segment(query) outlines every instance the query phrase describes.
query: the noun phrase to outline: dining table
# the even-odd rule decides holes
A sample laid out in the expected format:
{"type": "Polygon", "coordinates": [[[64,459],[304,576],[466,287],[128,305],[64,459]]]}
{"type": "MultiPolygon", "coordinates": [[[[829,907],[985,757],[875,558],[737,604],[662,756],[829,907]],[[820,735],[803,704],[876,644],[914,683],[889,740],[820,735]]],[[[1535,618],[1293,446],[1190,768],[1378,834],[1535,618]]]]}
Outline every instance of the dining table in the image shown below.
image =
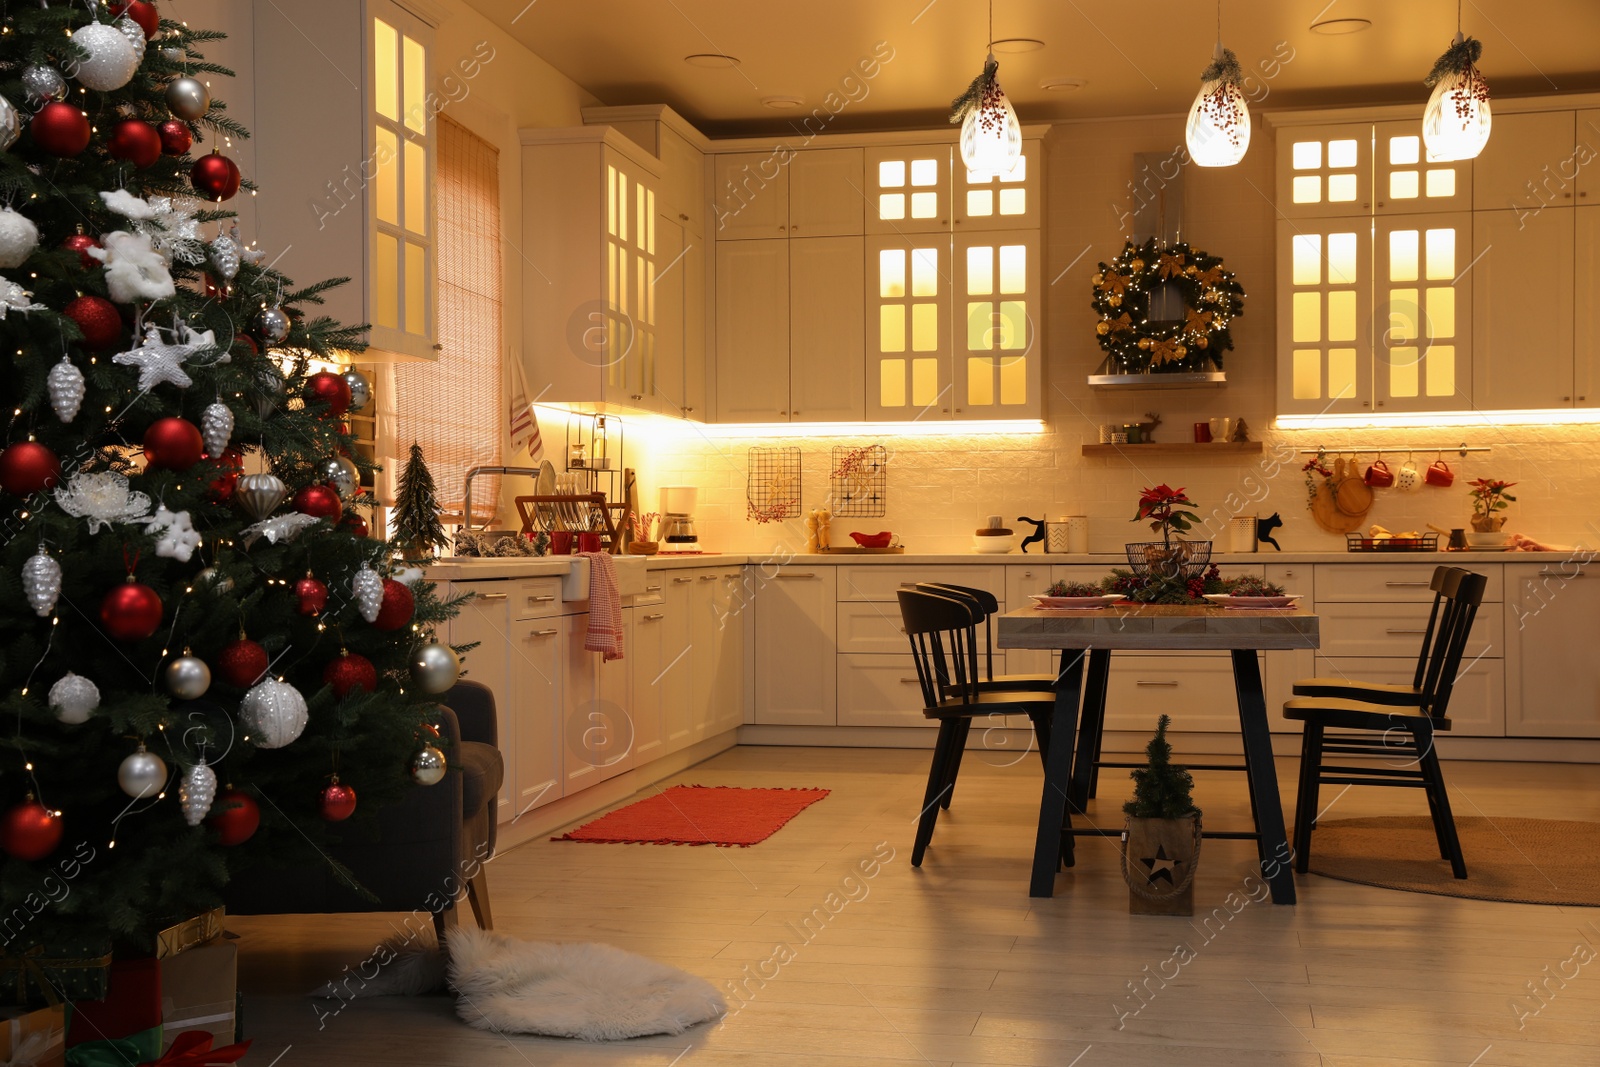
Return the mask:
{"type": "Polygon", "coordinates": [[[1076,835],[1118,836],[1123,827],[1073,827],[1070,815],[1083,813],[1091,792],[1104,729],[1110,663],[1112,651],[1150,652],[1203,650],[1228,651],[1232,664],[1244,758],[1241,768],[1245,773],[1254,821],[1254,831],[1204,831],[1206,837],[1249,838],[1256,840],[1262,873],[1275,904],[1294,904],[1295,892],[1290,853],[1276,775],[1258,655],[1262,651],[1319,647],[1319,626],[1316,614],[1300,607],[1236,608],[1212,604],[1146,604],[1123,602],[1092,608],[1021,608],[997,616],[995,642],[999,648],[1062,650],[1061,665],[1054,685],[1055,697],[1030,882],[1030,897],[1052,897],[1055,877],[1063,862],[1073,865],[1073,840],[1076,835]]]}

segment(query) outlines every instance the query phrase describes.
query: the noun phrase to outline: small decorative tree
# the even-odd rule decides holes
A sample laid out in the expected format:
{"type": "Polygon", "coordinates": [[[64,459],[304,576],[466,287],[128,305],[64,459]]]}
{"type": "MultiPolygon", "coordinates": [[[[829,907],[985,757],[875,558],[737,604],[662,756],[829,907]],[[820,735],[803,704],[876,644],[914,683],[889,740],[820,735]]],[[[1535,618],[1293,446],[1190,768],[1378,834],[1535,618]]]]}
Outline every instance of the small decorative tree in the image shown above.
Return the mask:
{"type": "Polygon", "coordinates": [[[1131,777],[1135,783],[1134,798],[1123,805],[1125,814],[1138,818],[1179,819],[1201,814],[1192,799],[1193,778],[1187,770],[1171,763],[1172,747],[1166,736],[1171,721],[1169,715],[1164,713],[1159,716],[1157,732],[1146,747],[1147,767],[1132,770],[1131,777]]]}
{"type": "Polygon", "coordinates": [[[447,537],[441,521],[434,480],[425,463],[420,445],[413,441],[407,461],[399,477],[396,502],[393,518],[394,528],[392,543],[401,550],[406,559],[412,562],[431,558],[434,550],[447,544],[447,537]]]}
{"type": "Polygon", "coordinates": [[[1166,713],[1159,716],[1157,732],[1146,747],[1147,766],[1133,771],[1134,797],[1123,806],[1128,822],[1123,838],[1122,872],[1130,891],[1130,911],[1135,914],[1187,915],[1193,913],[1193,884],[1200,846],[1200,812],[1190,796],[1193,783],[1190,772],[1171,763],[1172,750],[1166,735],[1171,719],[1166,713]]]}

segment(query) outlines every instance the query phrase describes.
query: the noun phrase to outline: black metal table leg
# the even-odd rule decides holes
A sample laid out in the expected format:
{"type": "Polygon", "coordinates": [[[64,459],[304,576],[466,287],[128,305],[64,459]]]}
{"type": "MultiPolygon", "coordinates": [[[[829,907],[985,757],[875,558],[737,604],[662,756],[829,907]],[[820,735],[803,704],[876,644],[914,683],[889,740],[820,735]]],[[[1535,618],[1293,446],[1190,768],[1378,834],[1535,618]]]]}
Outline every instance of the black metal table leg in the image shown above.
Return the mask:
{"type": "Polygon", "coordinates": [[[1255,811],[1258,849],[1263,875],[1269,883],[1273,903],[1294,905],[1296,897],[1289,849],[1279,795],[1263,690],[1256,650],[1236,649],[1231,651],[1242,735],[1255,811]]]}
{"type": "Polygon", "coordinates": [[[1041,801],[1030,885],[1030,897],[1049,897],[1053,895],[1054,878],[1062,857],[1064,827],[1068,826],[1067,803],[1074,735],[1083,671],[1083,653],[1069,650],[1063,653],[1064,665],[1055,685],[1055,700],[1041,801]]]}
{"type": "Polygon", "coordinates": [[[1083,814],[1087,800],[1094,794],[1095,771],[1104,731],[1106,698],[1111,650],[1107,649],[1089,649],[1079,734],[1069,791],[1068,810],[1073,814],[1083,814]]]}

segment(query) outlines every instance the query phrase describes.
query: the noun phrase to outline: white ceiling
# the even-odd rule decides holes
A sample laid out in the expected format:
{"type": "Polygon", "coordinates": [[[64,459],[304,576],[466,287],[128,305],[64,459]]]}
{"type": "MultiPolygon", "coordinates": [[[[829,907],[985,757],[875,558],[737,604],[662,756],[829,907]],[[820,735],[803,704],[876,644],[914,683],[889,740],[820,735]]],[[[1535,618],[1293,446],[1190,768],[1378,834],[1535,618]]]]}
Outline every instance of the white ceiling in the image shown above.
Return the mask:
{"type": "MultiPolygon", "coordinates": [[[[784,132],[837,91],[834,105],[852,95],[827,130],[900,129],[942,125],[953,99],[979,71],[985,54],[987,3],[975,0],[467,0],[506,31],[607,104],[667,103],[709,134],[784,132]],[[881,41],[894,51],[870,81],[845,82],[881,41]],[[741,59],[735,68],[707,69],[683,62],[691,53],[723,53],[741,59]],[[762,105],[763,96],[803,97],[803,108],[781,112],[762,105]]],[[[1191,101],[1216,38],[1216,7],[1201,0],[995,0],[994,38],[1033,37],[1046,42],[1041,50],[1000,56],[1000,81],[1024,122],[1183,112],[1191,101]],[[1064,93],[1039,88],[1050,79],[1084,79],[1083,89],[1064,93]]],[[[1456,31],[1457,0],[1223,0],[1223,39],[1257,80],[1258,108],[1426,100],[1422,80],[1456,31]],[[1371,29],[1346,36],[1327,36],[1308,29],[1314,20],[1370,18],[1371,29]]],[[[1592,0],[1459,0],[1463,29],[1485,46],[1480,66],[1497,97],[1600,89],[1600,4],[1592,0]]]]}

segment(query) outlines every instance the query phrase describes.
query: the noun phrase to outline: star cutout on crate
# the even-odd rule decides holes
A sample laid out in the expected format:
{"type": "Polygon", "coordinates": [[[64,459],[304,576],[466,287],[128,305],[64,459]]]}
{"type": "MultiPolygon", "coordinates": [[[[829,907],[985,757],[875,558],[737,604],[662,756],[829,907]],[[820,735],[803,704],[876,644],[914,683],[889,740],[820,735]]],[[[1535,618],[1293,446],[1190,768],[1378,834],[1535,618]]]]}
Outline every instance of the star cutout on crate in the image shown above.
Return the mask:
{"type": "Polygon", "coordinates": [[[139,367],[139,389],[146,392],[161,382],[169,382],[181,388],[188,388],[193,381],[181,366],[184,360],[200,351],[214,346],[214,335],[212,331],[196,333],[185,326],[179,325],[179,343],[167,343],[162,340],[159,328],[152,325],[146,327],[144,344],[113,356],[114,364],[139,367]]]}
{"type": "Polygon", "coordinates": [[[1181,860],[1168,858],[1165,853],[1164,845],[1158,845],[1155,857],[1143,858],[1139,861],[1149,869],[1147,877],[1148,882],[1153,885],[1158,880],[1165,880],[1168,885],[1175,885],[1174,872],[1181,860]]]}

